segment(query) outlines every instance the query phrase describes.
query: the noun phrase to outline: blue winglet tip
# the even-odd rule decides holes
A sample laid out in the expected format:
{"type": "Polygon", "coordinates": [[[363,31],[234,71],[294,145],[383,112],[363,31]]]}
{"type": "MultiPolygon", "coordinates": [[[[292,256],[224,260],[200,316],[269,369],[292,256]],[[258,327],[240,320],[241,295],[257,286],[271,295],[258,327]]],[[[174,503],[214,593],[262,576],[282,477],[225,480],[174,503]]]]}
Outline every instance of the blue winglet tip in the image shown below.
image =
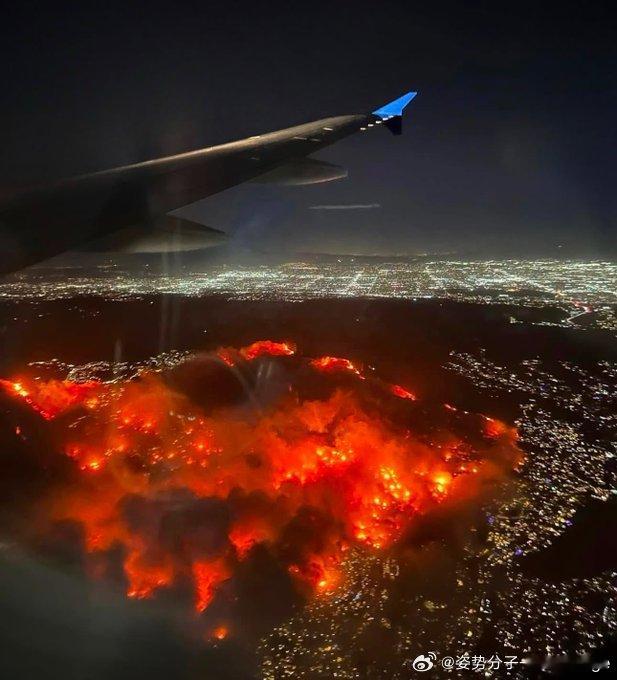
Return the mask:
{"type": "Polygon", "coordinates": [[[414,91],[407,93],[388,103],[371,113],[376,116],[385,119],[395,116],[402,116],[403,110],[418,93],[414,91]]]}

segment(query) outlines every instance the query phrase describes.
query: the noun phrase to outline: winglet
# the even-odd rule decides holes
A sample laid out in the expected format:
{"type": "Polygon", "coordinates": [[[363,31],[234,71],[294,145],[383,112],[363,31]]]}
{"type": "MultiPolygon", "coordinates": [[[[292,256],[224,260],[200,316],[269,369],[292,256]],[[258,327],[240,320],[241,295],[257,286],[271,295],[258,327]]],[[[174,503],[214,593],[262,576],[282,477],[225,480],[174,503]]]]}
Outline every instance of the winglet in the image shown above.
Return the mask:
{"type": "Polygon", "coordinates": [[[372,112],[376,116],[380,118],[393,134],[401,134],[402,130],[401,118],[404,109],[418,93],[413,91],[405,94],[372,112]]]}

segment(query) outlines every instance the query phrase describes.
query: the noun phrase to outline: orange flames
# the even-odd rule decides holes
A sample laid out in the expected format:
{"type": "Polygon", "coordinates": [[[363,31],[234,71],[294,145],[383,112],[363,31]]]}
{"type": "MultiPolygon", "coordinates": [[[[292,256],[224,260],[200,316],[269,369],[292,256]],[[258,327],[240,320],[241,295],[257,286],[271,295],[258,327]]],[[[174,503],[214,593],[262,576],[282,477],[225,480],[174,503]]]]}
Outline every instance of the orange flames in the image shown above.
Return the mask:
{"type": "Polygon", "coordinates": [[[224,640],[228,635],[229,633],[228,627],[221,625],[217,627],[212,631],[212,637],[217,640],[220,641],[224,640]]]}
{"type": "Polygon", "coordinates": [[[325,356],[323,357],[314,359],[310,362],[313,367],[324,372],[348,371],[357,375],[361,375],[360,371],[349,359],[331,356],[325,356]]]}
{"type": "Polygon", "coordinates": [[[193,563],[193,574],[194,578],[196,595],[195,600],[195,609],[199,612],[203,612],[208,606],[214,598],[218,585],[230,577],[231,573],[224,559],[221,558],[213,561],[200,561],[193,563]]]}
{"type": "Polygon", "coordinates": [[[278,342],[270,340],[260,340],[238,350],[231,347],[220,348],[217,352],[218,357],[229,366],[234,366],[241,360],[250,361],[263,356],[271,356],[275,357],[290,356],[294,355],[296,351],[295,344],[287,342],[278,342]]]}
{"type": "Polygon", "coordinates": [[[43,417],[50,420],[69,408],[77,404],[83,404],[88,407],[96,407],[97,403],[96,391],[101,384],[96,381],[90,381],[77,383],[68,381],[52,380],[46,382],[22,378],[14,381],[0,380],[0,384],[8,393],[20,397],[43,417]]]}
{"type": "Polygon", "coordinates": [[[390,386],[390,392],[394,395],[400,398],[407,399],[414,401],[418,398],[413,393],[399,385],[394,384],[390,386]]]}
{"type": "Polygon", "coordinates": [[[273,356],[292,356],[295,352],[295,346],[286,342],[274,342],[270,340],[264,340],[260,341],[257,341],[247,347],[241,349],[240,354],[247,360],[252,360],[258,357],[266,355],[273,356]]]}
{"type": "Polygon", "coordinates": [[[141,599],[150,597],[159,588],[170,585],[173,581],[174,576],[173,567],[169,562],[161,564],[149,564],[144,558],[141,552],[137,551],[129,553],[124,563],[124,568],[128,583],[127,592],[127,596],[133,598],[141,599]]]}
{"type": "MultiPolygon", "coordinates": [[[[229,407],[208,413],[181,392],[172,389],[160,375],[145,372],[138,379],[123,382],[1,381],[4,388],[49,419],[66,413],[59,426],[66,453],[84,473],[52,501],[51,520],[76,520],[83,528],[85,550],[98,564],[121,549],[127,596],[146,599],[160,590],[191,583],[196,611],[203,612],[217,595],[223,583],[233,578],[239,564],[249,559],[258,545],[275,554],[298,585],[308,584],[314,593],[327,595],[341,583],[340,563],[351,544],[369,550],[385,550],[401,538],[415,518],[438,504],[471,493],[470,478],[491,478],[497,466],[512,466],[519,460],[515,430],[493,419],[483,419],[473,446],[461,435],[445,431],[438,435],[412,432],[363,406],[361,394],[335,388],[325,400],[307,400],[295,389],[259,413],[248,416],[229,407]]],[[[233,365],[263,357],[291,357],[296,354],[293,345],[265,340],[238,350],[227,348],[217,353],[233,365]]],[[[288,361],[306,362],[318,371],[361,373],[347,358],[327,357],[306,360],[296,356],[288,361]]],[[[365,389],[378,389],[413,403],[416,395],[401,386],[374,382],[357,383],[365,389]]]]}
{"type": "Polygon", "coordinates": [[[485,434],[489,437],[493,438],[497,438],[501,436],[505,435],[509,432],[515,432],[504,423],[494,418],[484,417],[485,424],[484,428],[485,434]]]}

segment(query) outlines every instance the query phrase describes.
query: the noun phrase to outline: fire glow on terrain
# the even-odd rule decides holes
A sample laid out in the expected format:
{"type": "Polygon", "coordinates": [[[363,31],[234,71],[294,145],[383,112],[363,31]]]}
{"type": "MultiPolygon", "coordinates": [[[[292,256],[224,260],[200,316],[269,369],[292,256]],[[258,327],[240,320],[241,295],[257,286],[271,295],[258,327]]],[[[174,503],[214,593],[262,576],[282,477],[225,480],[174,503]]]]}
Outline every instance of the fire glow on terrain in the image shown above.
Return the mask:
{"type": "MultiPolygon", "coordinates": [[[[421,402],[409,388],[366,378],[358,365],[340,357],[300,358],[292,344],[265,340],[240,349],[220,348],[215,359],[230,372],[259,361],[293,362],[331,382],[327,398],[303,399],[292,379],[286,395],[255,411],[225,406],[215,410],[202,408],[179,390],[171,388],[161,373],[147,372],[132,380],[74,382],[58,380],[20,379],[2,380],[4,390],[22,400],[58,429],[63,448],[79,473],[49,501],[50,521],[72,520],[82,526],[85,551],[96,574],[105,576],[108,556],[120,549],[127,596],[146,599],[167,588],[184,586],[191,591],[195,610],[203,612],[258,545],[270,551],[302,593],[327,594],[338,586],[347,549],[386,550],[399,541],[417,517],[450,500],[465,498],[520,460],[515,430],[494,419],[439,406],[452,425],[428,436],[394,423],[385,414],[364,404],[359,387],[397,408],[416,409],[421,402]],[[474,428],[473,445],[464,433],[474,428]]],[[[228,633],[221,628],[214,636],[221,639],[228,633]]]]}

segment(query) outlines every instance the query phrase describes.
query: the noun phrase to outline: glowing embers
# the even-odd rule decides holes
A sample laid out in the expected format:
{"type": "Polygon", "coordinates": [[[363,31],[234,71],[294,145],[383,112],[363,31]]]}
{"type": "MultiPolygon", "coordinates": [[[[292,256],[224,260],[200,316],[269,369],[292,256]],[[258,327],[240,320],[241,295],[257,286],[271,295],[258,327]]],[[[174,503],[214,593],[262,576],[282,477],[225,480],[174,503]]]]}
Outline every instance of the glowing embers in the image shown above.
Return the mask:
{"type": "Polygon", "coordinates": [[[410,522],[420,504],[423,496],[428,497],[420,479],[401,481],[401,472],[391,465],[380,465],[373,478],[370,490],[372,495],[363,498],[354,515],[354,537],[359,541],[376,549],[380,549],[389,545],[399,536],[402,528],[410,522]]]}
{"type": "MultiPolygon", "coordinates": [[[[438,505],[473,494],[477,485],[469,481],[514,466],[519,459],[514,430],[496,421],[461,412],[454,414],[440,408],[423,432],[409,429],[407,416],[416,406],[393,403],[387,392],[412,403],[415,395],[405,388],[377,380],[346,380],[345,374],[361,375],[347,358],[289,359],[295,350],[289,344],[262,341],[239,350],[226,348],[229,357],[250,381],[254,358],[266,355],[285,366],[289,389],[257,410],[242,390],[237,402],[206,411],[184,393],[182,385],[158,373],[144,373],[134,380],[74,385],[65,381],[3,382],[5,388],[19,399],[29,398],[31,407],[67,416],[52,423],[66,455],[74,461],[77,479],[68,479],[51,504],[49,522],[72,520],[81,526],[87,558],[108,574],[117,572],[113,559],[121,559],[129,598],[150,598],[164,589],[190,590],[195,611],[203,612],[218,595],[233,590],[235,577],[249,566],[255,555],[267,553],[303,592],[321,596],[335,591],[342,579],[341,565],[348,549],[383,550],[393,546],[420,515],[428,513],[438,505]],[[309,399],[302,396],[308,372],[312,390],[318,381],[323,399],[309,399]]],[[[209,362],[195,361],[189,372],[207,393],[216,392],[215,373],[203,369],[209,362]]]]}
{"type": "Polygon", "coordinates": [[[446,494],[451,483],[453,478],[451,473],[447,471],[441,471],[433,474],[432,476],[432,480],[434,484],[434,492],[441,495],[446,494]]]}
{"type": "Polygon", "coordinates": [[[290,455],[284,457],[284,462],[276,467],[274,480],[276,488],[280,488],[285,483],[309,484],[323,478],[327,475],[340,474],[340,468],[349,464],[355,457],[354,451],[348,448],[344,450],[321,443],[309,435],[304,441],[300,441],[294,444],[290,455]]]}
{"type": "Polygon", "coordinates": [[[223,625],[219,625],[213,630],[211,635],[213,639],[218,641],[222,641],[226,639],[229,634],[229,630],[227,626],[223,625]]]}

